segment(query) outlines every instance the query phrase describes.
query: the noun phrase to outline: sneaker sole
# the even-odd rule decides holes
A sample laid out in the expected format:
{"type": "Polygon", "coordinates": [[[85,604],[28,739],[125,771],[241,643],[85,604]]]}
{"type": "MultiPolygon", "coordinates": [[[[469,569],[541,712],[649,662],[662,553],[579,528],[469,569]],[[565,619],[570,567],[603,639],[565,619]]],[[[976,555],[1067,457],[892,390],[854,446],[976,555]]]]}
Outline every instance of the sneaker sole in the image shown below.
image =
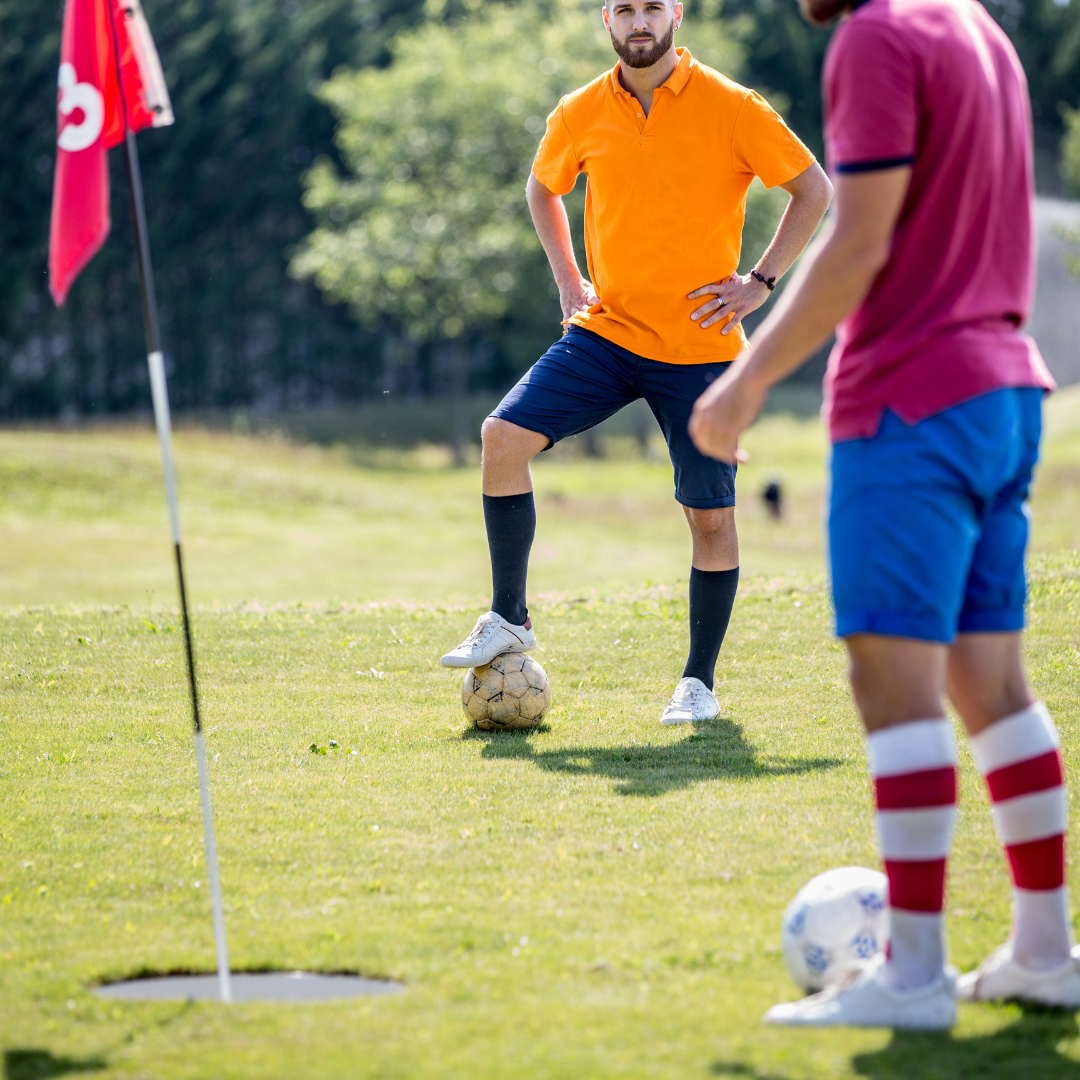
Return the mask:
{"type": "Polygon", "coordinates": [[[888,1028],[919,1031],[930,1031],[947,1030],[956,1025],[955,1010],[949,1016],[920,1014],[920,1010],[911,1010],[905,1015],[905,1010],[899,1010],[892,1015],[873,1018],[843,1018],[829,1015],[810,1018],[797,1016],[775,1015],[771,1010],[764,1016],[764,1022],[769,1025],[791,1027],[842,1027],[868,1029],[877,1028],[888,1028]]]}
{"type": "Polygon", "coordinates": [[[673,718],[661,717],[660,721],[661,725],[668,726],[673,726],[681,724],[702,722],[706,720],[711,720],[719,717],[719,709],[716,713],[706,717],[680,718],[673,718]]]}
{"type": "Polygon", "coordinates": [[[1041,996],[1034,992],[1017,992],[1010,994],[991,997],[987,996],[975,996],[974,992],[966,992],[958,989],[958,1001],[968,1004],[1016,1002],[1039,1006],[1044,1008],[1076,1010],[1080,1008],[1080,997],[1067,1001],[1053,995],[1041,996]]]}
{"type": "Polygon", "coordinates": [[[821,1019],[807,1020],[771,1019],[766,1016],[765,1023],[773,1026],[814,1028],[841,1027],[864,1029],[895,1029],[917,1031],[943,1031],[951,1029],[956,1023],[955,1019],[936,1019],[925,1021],[906,1018],[894,1018],[871,1021],[861,1020],[821,1019]]]}
{"type": "Polygon", "coordinates": [[[469,668],[488,665],[498,656],[510,653],[520,653],[532,651],[536,646],[524,644],[516,647],[503,648],[483,659],[458,657],[451,654],[441,656],[441,665],[450,668],[469,668]]]}
{"type": "MultiPolygon", "coordinates": [[[[956,982],[957,1000],[969,1003],[1007,1002],[1012,1001],[1032,1004],[1046,1008],[1070,1009],[1074,1010],[1080,1008],[1080,987],[1075,979],[1060,976],[1043,982],[1043,986],[1029,985],[1022,988],[1018,987],[1011,993],[992,996],[979,994],[980,984],[979,968],[958,978],[956,982]]],[[[1077,959],[1074,952],[1073,963],[1077,959]]]]}

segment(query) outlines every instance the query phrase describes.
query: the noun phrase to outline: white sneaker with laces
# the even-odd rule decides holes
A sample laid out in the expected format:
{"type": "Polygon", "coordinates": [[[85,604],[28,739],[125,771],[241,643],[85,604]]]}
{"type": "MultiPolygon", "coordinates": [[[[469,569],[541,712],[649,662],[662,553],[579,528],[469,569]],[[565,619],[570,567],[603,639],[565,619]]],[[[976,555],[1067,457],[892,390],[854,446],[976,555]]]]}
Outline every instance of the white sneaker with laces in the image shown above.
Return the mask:
{"type": "Polygon", "coordinates": [[[719,715],[719,707],[714,693],[706,687],[702,681],[693,677],[683,677],[678,684],[671,700],[661,715],[660,722],[666,725],[713,719],[719,715]]]}
{"type": "Polygon", "coordinates": [[[884,954],[879,954],[864,967],[840,982],[802,1000],[773,1006],[765,1015],[765,1022],[778,1025],[879,1027],[924,1030],[947,1029],[956,1022],[955,969],[948,970],[926,986],[910,990],[897,990],[887,985],[883,978],[885,961],[884,954]]]}
{"type": "Polygon", "coordinates": [[[1023,967],[1013,956],[1012,942],[1006,942],[988,955],[976,970],[960,976],[957,982],[957,994],[961,1001],[977,1001],[1024,1000],[1048,1006],[1080,1008],[1080,946],[1074,947],[1069,959],[1059,966],[1044,970],[1034,970],[1023,967]]]}
{"type": "Polygon", "coordinates": [[[513,625],[493,611],[489,611],[478,619],[472,631],[458,647],[441,657],[443,667],[466,668],[487,665],[497,656],[507,653],[528,652],[537,646],[530,618],[523,626],[513,625]]]}

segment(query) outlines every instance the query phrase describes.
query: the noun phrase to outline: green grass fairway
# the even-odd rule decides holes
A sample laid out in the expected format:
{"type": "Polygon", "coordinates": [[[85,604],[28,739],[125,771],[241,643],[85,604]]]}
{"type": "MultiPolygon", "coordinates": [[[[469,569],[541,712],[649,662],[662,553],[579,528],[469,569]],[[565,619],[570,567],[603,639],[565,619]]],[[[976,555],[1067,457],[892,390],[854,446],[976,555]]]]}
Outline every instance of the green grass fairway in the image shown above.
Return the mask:
{"type": "MultiPolygon", "coordinates": [[[[285,600],[473,597],[490,586],[477,468],[452,469],[440,448],[377,457],[378,464],[357,465],[344,447],[330,450],[198,431],[181,431],[176,440],[177,472],[192,594],[197,601],[285,600]]],[[[126,429],[92,433],[0,432],[0,605],[55,603],[171,603],[175,592],[157,441],[151,430],[126,429]]],[[[536,591],[581,589],[687,578],[690,534],[673,495],[671,468],[657,438],[658,461],[645,462],[627,439],[614,439],[608,460],[586,460],[569,444],[541,457],[534,469],[540,520],[530,579],[536,591]]],[[[759,425],[748,445],[762,451],[740,479],[746,498],[741,520],[747,572],[821,572],[820,511],[824,442],[818,423],[773,417],[759,425]],[[782,467],[791,497],[787,521],[780,528],[768,519],[757,497],[766,471],[782,467]]]]}
{"type": "MultiPolygon", "coordinates": [[[[88,991],[95,982],[148,970],[213,969],[213,947],[182,655],[153,439],[145,433],[0,433],[0,729],[0,1046],[3,1080],[82,1076],[112,1080],[671,1077],[1080,1080],[1080,1033],[1071,1014],[966,1005],[951,1036],[768,1029],[759,1021],[766,1006],[795,995],[778,951],[780,912],[800,885],[828,866],[876,863],[864,756],[821,574],[822,439],[816,424],[772,417],[752,432],[753,467],[742,471],[745,578],[719,673],[720,720],[668,730],[655,721],[679,673],[685,642],[685,529],[671,505],[667,469],[621,454],[597,463],[562,453],[536,468],[543,515],[533,608],[557,704],[538,733],[486,735],[467,729],[458,700],[460,676],[437,665],[486,604],[475,470],[455,472],[421,455],[363,468],[336,452],[190,433],[177,446],[215,803],[231,954],[236,969],[350,970],[404,980],[408,992],[394,997],[304,1006],[102,1002],[88,991]],[[788,523],[769,523],[751,496],[769,468],[784,468],[794,500],[788,523]]],[[[1068,769],[1080,770],[1080,399],[1063,394],[1052,410],[1046,462],[1036,496],[1029,650],[1032,678],[1061,726],[1068,769]]],[[[1008,933],[1008,884],[979,779],[965,751],[956,856],[951,865],[949,926],[953,961],[969,968],[1008,933]]]]}

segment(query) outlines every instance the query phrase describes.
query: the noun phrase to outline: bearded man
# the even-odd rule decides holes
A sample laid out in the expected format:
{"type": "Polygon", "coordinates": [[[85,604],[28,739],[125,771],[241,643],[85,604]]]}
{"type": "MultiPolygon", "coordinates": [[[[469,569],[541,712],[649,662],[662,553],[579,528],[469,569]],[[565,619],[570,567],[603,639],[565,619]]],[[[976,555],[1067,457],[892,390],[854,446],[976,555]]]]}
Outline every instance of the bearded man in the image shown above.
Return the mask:
{"type": "Polygon", "coordinates": [[[666,724],[712,719],[719,714],[712,679],[737,588],[739,559],[735,517],[735,466],[703,456],[692,444],[686,429],[693,402],[744,348],[743,317],[759,307],[808,242],[829,204],[832,188],[813,156],[762,98],[673,46],[684,6],[665,0],[610,0],[601,13],[619,61],[613,69],[560,101],[548,120],[525,194],[557,284],[566,331],[511,390],[483,425],[483,501],[493,580],[493,604],[461,645],[441,658],[444,666],[470,667],[487,663],[500,653],[530,651],[536,642],[526,602],[526,576],[536,521],[529,462],[557,441],[595,426],[637,398],[645,398],[665,435],[674,470],[675,498],[683,507],[693,540],[689,590],[690,649],[680,682],[660,721],[666,724]],[[768,187],[781,186],[791,197],[773,240],[748,275],[738,275],[746,192],[755,175],[768,187]],[[582,275],[576,260],[563,199],[582,172],[588,176],[585,228],[589,278],[582,275]]]}

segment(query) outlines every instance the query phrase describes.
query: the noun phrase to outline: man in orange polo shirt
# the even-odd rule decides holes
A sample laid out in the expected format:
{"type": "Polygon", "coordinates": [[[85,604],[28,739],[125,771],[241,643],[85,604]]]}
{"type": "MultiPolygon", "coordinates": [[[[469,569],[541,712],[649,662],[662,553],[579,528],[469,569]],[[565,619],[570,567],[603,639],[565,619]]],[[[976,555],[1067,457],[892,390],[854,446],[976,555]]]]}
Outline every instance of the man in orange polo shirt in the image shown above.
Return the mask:
{"type": "Polygon", "coordinates": [[[693,402],[746,346],[741,320],[762,303],[808,242],[830,202],[831,185],[813,156],[762,98],[673,46],[684,7],[668,0],[608,0],[602,15],[620,62],[609,72],[561,100],[549,119],[525,193],[558,286],[566,332],[511,390],[483,426],[483,498],[493,577],[493,604],[462,644],[442,658],[444,666],[472,667],[503,653],[529,651],[536,643],[526,604],[526,575],[536,522],[529,461],[562,438],[588,430],[639,397],[645,397],[664,433],[674,469],[676,500],[683,506],[692,536],[689,655],[680,682],[660,721],[670,724],[716,717],[713,673],[734,602],[739,566],[733,466],[701,456],[686,433],[693,402]],[[768,187],[781,186],[792,196],[773,240],[747,276],[738,275],[746,192],[755,175],[768,187]],[[585,226],[589,279],[578,270],[563,200],[583,171],[588,177],[585,226]]]}

